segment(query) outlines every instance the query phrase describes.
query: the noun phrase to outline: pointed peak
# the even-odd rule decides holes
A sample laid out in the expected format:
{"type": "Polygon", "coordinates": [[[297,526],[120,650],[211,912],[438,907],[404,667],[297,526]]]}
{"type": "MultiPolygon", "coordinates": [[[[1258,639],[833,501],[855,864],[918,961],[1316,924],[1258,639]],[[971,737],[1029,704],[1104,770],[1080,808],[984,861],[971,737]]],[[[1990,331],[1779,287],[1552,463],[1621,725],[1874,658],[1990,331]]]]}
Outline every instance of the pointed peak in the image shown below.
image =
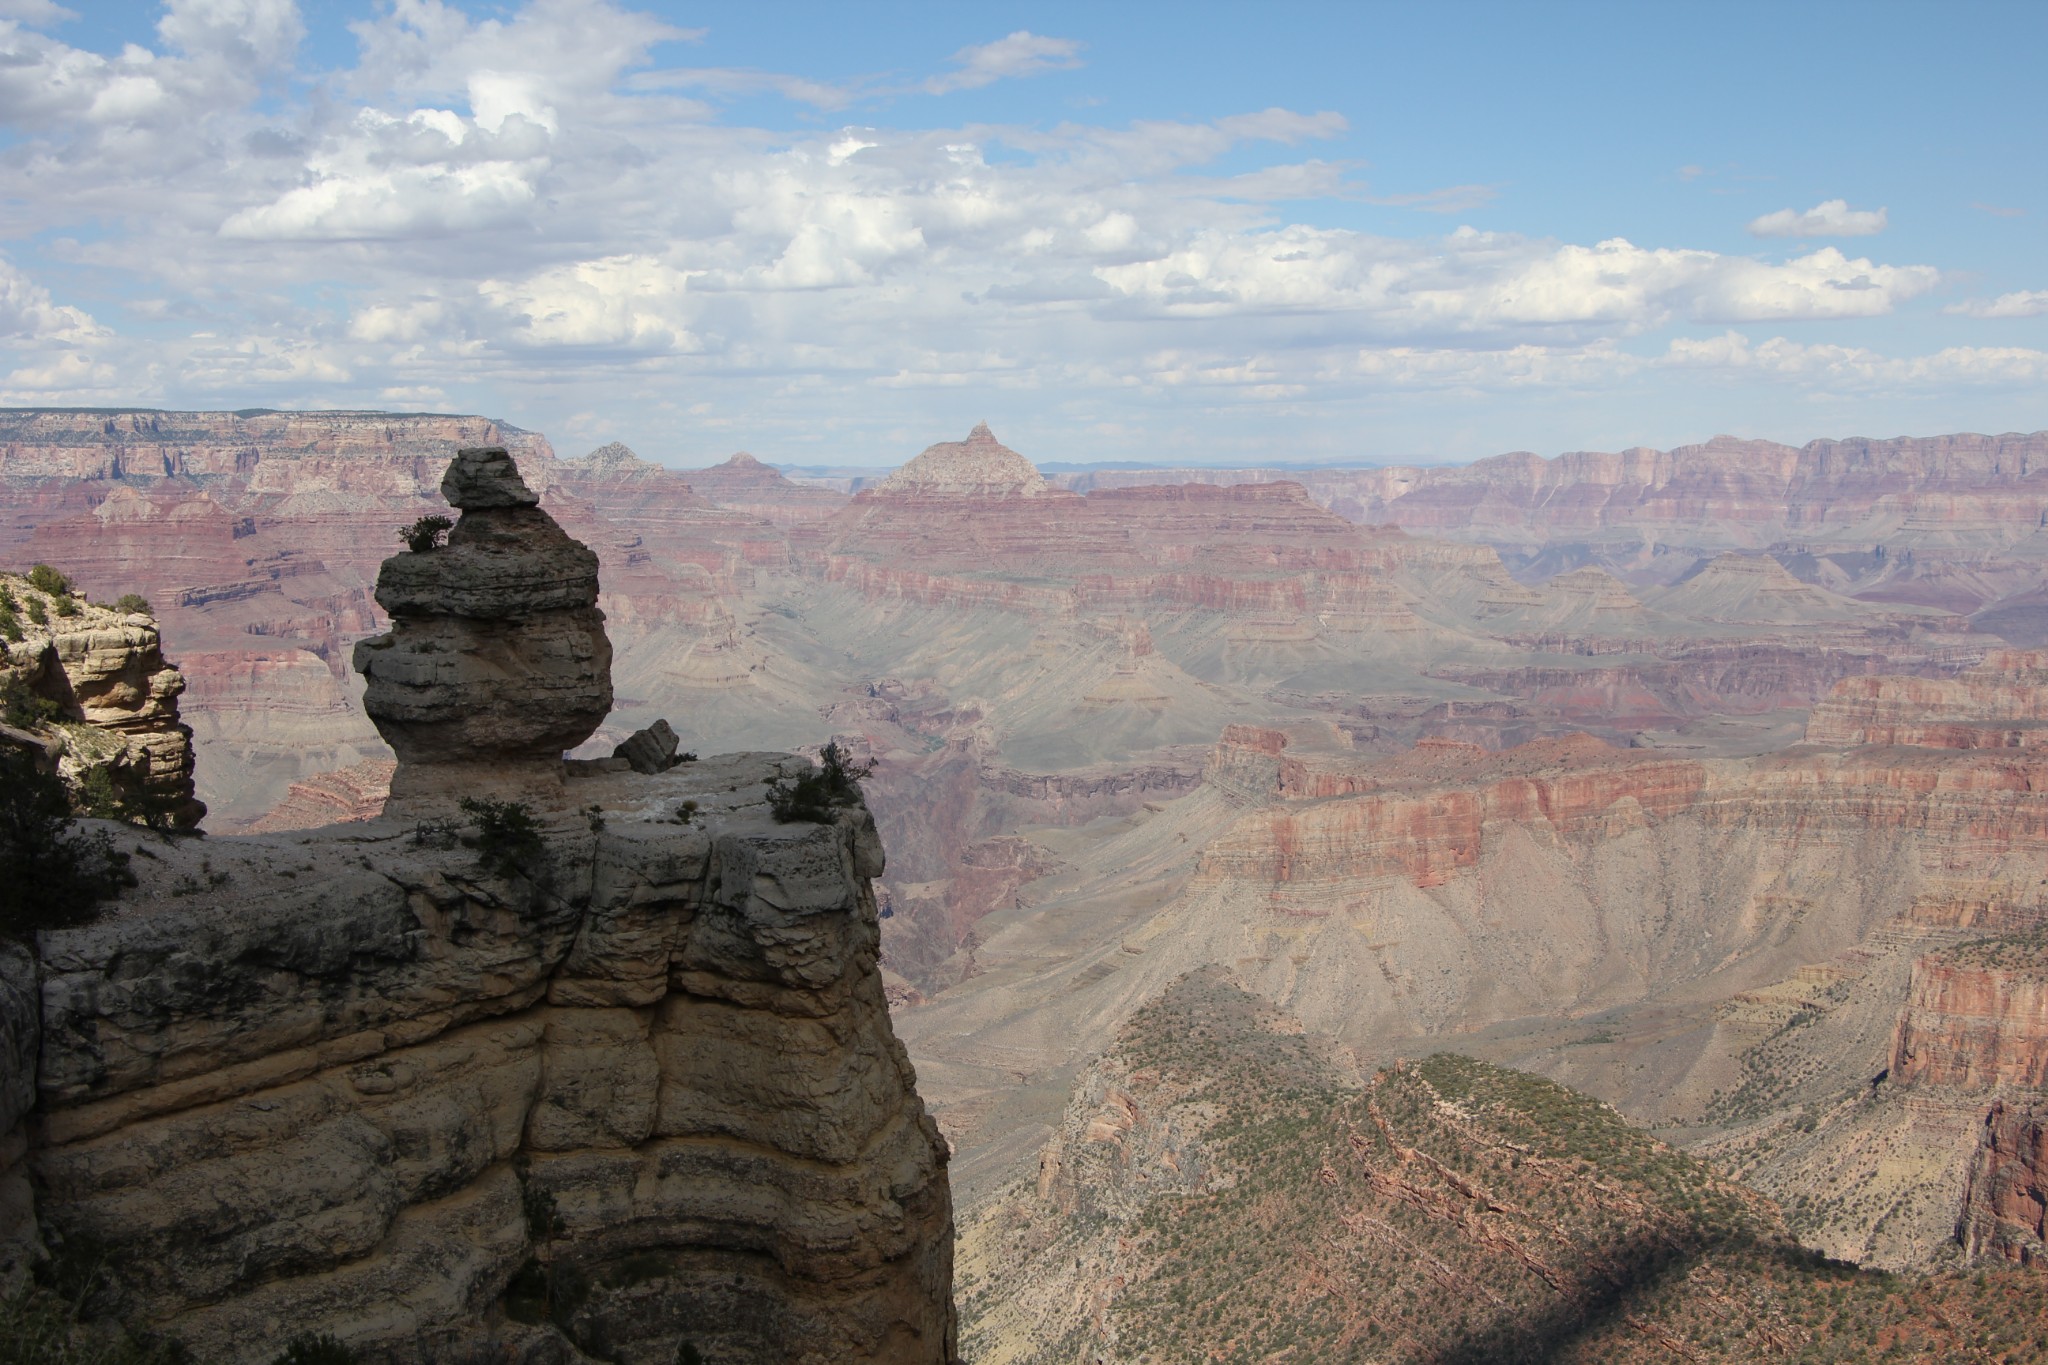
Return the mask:
{"type": "Polygon", "coordinates": [[[935,443],[875,487],[877,493],[992,497],[1037,496],[1049,491],[1045,479],[1026,457],[1000,443],[984,421],[976,426],[965,441],[935,443]]]}

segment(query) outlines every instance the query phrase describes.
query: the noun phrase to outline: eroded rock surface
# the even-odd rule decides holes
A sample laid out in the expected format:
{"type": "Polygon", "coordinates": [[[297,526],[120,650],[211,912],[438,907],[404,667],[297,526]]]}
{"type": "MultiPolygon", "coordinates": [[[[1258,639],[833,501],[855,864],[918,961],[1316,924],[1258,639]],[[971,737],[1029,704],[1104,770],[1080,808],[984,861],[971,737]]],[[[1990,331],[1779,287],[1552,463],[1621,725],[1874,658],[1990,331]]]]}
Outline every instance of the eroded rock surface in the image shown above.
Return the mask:
{"type": "MultiPolygon", "coordinates": [[[[764,806],[766,784],[802,760],[757,754],[706,760],[655,777],[580,768],[544,821],[546,853],[507,877],[482,871],[475,851],[390,817],[317,832],[161,845],[147,881],[99,925],[44,936],[38,1116],[31,1120],[42,1230],[54,1243],[103,1245],[129,1312],[185,1341],[202,1360],[268,1362],[294,1332],[328,1331],[377,1361],[601,1359],[667,1365],[685,1340],[715,1362],[952,1361],[947,1149],[919,1099],[883,1003],[872,879],[884,864],[872,823],[856,808],[831,825],[773,823],[764,806]],[[698,804],[691,824],[674,818],[685,798],[698,804]]],[[[0,961],[0,1025],[8,1020],[5,965],[0,961]]],[[[20,1106],[0,1091],[0,1121],[20,1106]]],[[[0,1202],[11,1159],[0,1151],[0,1202]]]]}
{"type": "Polygon", "coordinates": [[[55,741],[61,772],[76,785],[97,770],[105,774],[108,792],[140,811],[179,827],[198,825],[207,808],[194,797],[192,729],[180,719],[179,699],[186,687],[184,675],[164,659],[156,620],[145,611],[128,611],[64,595],[71,615],[59,615],[58,599],[14,575],[0,575],[0,583],[22,607],[20,641],[0,643],[0,677],[11,677],[54,709],[43,736],[55,741]],[[30,602],[41,608],[42,621],[28,614],[30,602]]]}
{"type": "Polygon", "coordinates": [[[494,766],[558,762],[563,752],[587,739],[612,708],[611,648],[598,607],[598,556],[565,533],[541,508],[504,448],[486,447],[459,451],[441,485],[445,498],[463,514],[442,548],[402,553],[386,560],[378,579],[377,602],[392,617],[392,632],[358,642],[353,661],[366,680],[364,707],[399,760],[394,792],[405,792],[410,769],[430,765],[494,766]]]}

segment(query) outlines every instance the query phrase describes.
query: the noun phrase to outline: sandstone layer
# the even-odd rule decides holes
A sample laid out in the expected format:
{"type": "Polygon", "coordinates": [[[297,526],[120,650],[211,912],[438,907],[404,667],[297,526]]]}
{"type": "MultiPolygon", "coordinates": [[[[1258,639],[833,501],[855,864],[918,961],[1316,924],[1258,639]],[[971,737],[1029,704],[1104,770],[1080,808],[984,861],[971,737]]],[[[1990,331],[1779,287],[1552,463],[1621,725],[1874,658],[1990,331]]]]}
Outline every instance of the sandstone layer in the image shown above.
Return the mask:
{"type": "MultiPolygon", "coordinates": [[[[802,761],[739,754],[658,775],[584,771],[543,821],[545,848],[515,867],[487,870],[476,852],[387,818],[304,835],[218,839],[151,849],[147,880],[98,925],[41,936],[41,988],[6,1011],[0,1042],[34,1057],[33,1071],[8,1068],[0,1115],[13,1128],[31,1075],[38,1104],[26,1123],[41,1237],[60,1254],[89,1244],[105,1255],[126,1312],[212,1361],[267,1362],[299,1331],[329,1331],[376,1361],[444,1361],[509,1350],[519,1360],[671,1362],[685,1340],[712,1361],[947,1362],[952,1359],[946,1147],[917,1098],[908,1061],[890,1031],[876,963],[875,877],[884,863],[872,826],[857,808],[835,824],[776,824],[766,816],[765,785],[802,761]]],[[[0,1175],[0,1207],[16,1207],[12,1174],[0,1175]]],[[[16,984],[0,959],[0,998],[16,984]]]]}
{"type": "Polygon", "coordinates": [[[0,679],[10,680],[44,703],[50,711],[45,733],[58,744],[60,772],[78,789],[92,788],[95,773],[106,781],[105,794],[141,815],[180,828],[195,826],[207,810],[194,796],[194,733],[180,718],[179,699],[186,686],[184,675],[164,658],[156,620],[145,610],[128,611],[62,595],[62,601],[18,576],[0,574],[0,585],[20,605],[19,640],[0,643],[0,679]]]}
{"type": "Polygon", "coordinates": [[[458,453],[442,482],[445,497],[462,512],[444,547],[415,550],[387,559],[378,578],[377,600],[394,621],[391,633],[357,642],[353,660],[366,681],[364,708],[399,758],[397,785],[429,767],[489,768],[552,763],[591,734],[612,709],[611,649],[598,608],[598,559],[593,551],[570,537],[543,511],[504,448],[469,448],[458,453]]]}

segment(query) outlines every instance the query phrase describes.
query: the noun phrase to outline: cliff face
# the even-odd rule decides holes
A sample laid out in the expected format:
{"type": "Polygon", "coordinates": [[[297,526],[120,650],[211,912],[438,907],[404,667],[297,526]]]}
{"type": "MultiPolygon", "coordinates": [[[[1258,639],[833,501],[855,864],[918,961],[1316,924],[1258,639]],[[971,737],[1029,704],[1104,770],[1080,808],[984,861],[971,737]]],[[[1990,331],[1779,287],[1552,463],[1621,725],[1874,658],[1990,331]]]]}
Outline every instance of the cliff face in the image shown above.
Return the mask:
{"type": "Polygon", "coordinates": [[[2048,1090],[2048,958],[2039,941],[1990,940],[1924,956],[1914,963],[1908,996],[1895,1033],[1890,1062],[1891,1076],[1901,1084],[1951,1087],[1973,1091],[2048,1090]]]}
{"type": "Polygon", "coordinates": [[[668,1362],[686,1339],[712,1360],[757,1361],[950,1360],[950,1223],[942,1140],[925,1114],[881,996],[872,878],[883,866],[871,824],[775,825],[764,813],[763,786],[790,762],[743,754],[650,776],[599,773],[573,780],[532,869],[505,877],[481,871],[473,851],[422,844],[410,824],[383,819],[307,836],[210,840],[163,851],[106,923],[44,937],[38,1112],[30,1122],[42,1235],[55,1246],[102,1248],[132,1311],[213,1361],[268,1361],[294,1332],[325,1329],[385,1360],[443,1361],[474,1347],[565,1339],[599,1358],[668,1362]],[[684,798],[700,802],[699,823],[679,826],[671,816],[684,798]],[[604,808],[601,832],[578,808],[604,808]]]}
{"type": "Polygon", "coordinates": [[[1963,1211],[1955,1233],[1970,1256],[1988,1255],[2027,1265],[2048,1263],[2048,1117],[2039,1104],[1994,1102],[1984,1118],[1978,1148],[1970,1169],[1963,1211]]]}
{"type": "Polygon", "coordinates": [[[15,575],[0,575],[0,584],[22,607],[21,640],[0,645],[0,678],[12,680],[53,709],[49,735],[60,745],[60,769],[76,785],[95,772],[104,773],[111,796],[180,828],[198,824],[207,808],[194,798],[192,729],[180,719],[179,699],[186,686],[184,675],[164,659],[156,621],[145,612],[127,612],[69,597],[70,616],[60,615],[56,599],[15,575]],[[31,602],[40,608],[41,623],[29,612],[31,602]]]}

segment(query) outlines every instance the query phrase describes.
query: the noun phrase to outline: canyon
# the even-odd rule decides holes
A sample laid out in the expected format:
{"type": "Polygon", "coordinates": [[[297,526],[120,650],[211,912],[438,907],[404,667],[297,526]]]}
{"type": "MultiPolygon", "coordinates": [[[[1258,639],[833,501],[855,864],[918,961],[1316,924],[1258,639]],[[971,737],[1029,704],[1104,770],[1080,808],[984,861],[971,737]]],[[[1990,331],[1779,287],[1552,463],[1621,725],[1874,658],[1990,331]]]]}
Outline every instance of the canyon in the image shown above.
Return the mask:
{"type": "MultiPolygon", "coordinates": [[[[2040,1263],[2040,1102],[2048,1047],[2043,719],[2048,435],[1706,446],[1404,470],[1142,470],[1046,475],[982,426],[849,493],[789,480],[750,457],[678,472],[616,445],[564,460],[540,436],[470,416],[43,413],[0,414],[0,531],[15,566],[49,562],[99,599],[141,591],[184,678],[208,828],[256,841],[349,841],[391,878],[417,802],[534,785],[421,754],[394,751],[348,661],[411,649],[425,686],[446,655],[487,660],[502,632],[541,631],[559,665],[507,712],[587,713],[530,699],[576,686],[604,641],[613,696],[588,703],[582,764],[665,718],[683,751],[754,756],[681,765],[646,780],[731,814],[740,841],[764,839],[767,784],[829,738],[864,763],[875,853],[842,852],[873,879],[870,1011],[900,1035],[952,1155],[944,1168],[964,1212],[962,1330],[979,1359],[1032,1359],[1018,1327],[1047,1303],[1109,1305],[1128,1267],[1070,1220],[1199,1186],[1173,1141],[1153,1133],[1137,1166],[1101,1162],[1140,1125],[1136,1067],[1102,1060],[1134,1018],[1221,970],[1206,1009],[1248,991],[1267,1031],[1317,1040],[1298,1084],[1356,1092],[1446,1050],[1583,1090],[1713,1171],[1696,1188],[1742,1205],[1744,1235],[1917,1276],[1964,1255],[2029,1271],[2040,1263]],[[530,628],[477,604],[461,620],[392,622],[447,591],[377,583],[397,529],[442,506],[438,481],[455,446],[505,448],[534,501],[485,515],[546,515],[597,559],[545,575],[530,628]],[[1003,1281],[1021,1225],[1049,1268],[1003,1281]]],[[[571,799],[604,806],[607,850],[629,776],[548,777],[555,840],[580,848],[571,799]]],[[[1807,1301],[1771,1260],[1713,1272],[1780,1284],[1789,1325],[1807,1301]]],[[[599,905],[616,875],[603,860],[567,865],[599,905]]],[[[1963,1291],[1931,1280],[1935,1322],[1963,1291]]],[[[1074,1317],[1071,1344],[1116,1345],[1074,1317]]]]}

